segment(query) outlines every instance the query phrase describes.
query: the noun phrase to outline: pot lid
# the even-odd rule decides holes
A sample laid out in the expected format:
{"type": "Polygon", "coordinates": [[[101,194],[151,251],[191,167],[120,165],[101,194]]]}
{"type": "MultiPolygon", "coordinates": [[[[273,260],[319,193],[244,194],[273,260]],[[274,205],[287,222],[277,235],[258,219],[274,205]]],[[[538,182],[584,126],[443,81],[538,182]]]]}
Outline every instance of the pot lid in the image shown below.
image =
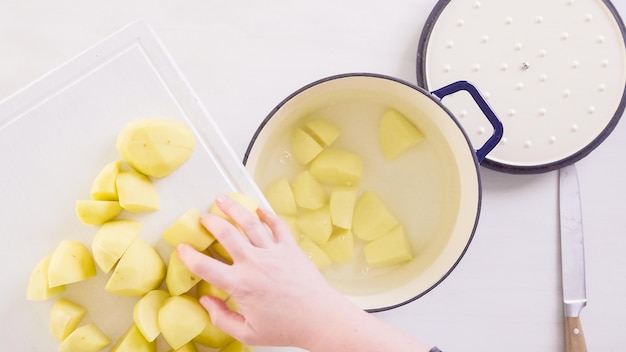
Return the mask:
{"type": "MultiPolygon", "coordinates": [[[[440,0],[428,18],[419,45],[417,64],[418,83],[431,91],[457,80],[467,80],[476,85],[504,125],[504,136],[498,145],[486,158],[483,165],[499,171],[515,173],[538,173],[550,171],[579,160],[593,150],[610,134],[624,111],[626,103],[626,33],[624,25],[611,2],[598,0],[520,1],[484,0],[476,1],[453,0],[440,0]]],[[[474,145],[482,145],[490,133],[491,127],[469,98],[454,96],[442,101],[457,118],[474,145]]]]}

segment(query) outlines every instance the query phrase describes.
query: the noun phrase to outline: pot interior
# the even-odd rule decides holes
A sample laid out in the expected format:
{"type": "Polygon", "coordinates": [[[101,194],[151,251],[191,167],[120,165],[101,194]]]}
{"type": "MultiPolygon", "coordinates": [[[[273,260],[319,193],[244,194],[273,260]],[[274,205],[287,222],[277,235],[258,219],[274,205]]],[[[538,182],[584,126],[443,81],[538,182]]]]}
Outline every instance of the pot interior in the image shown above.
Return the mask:
{"type": "Polygon", "coordinates": [[[382,199],[404,228],[410,239],[415,259],[405,264],[375,269],[367,266],[361,249],[363,244],[355,239],[356,248],[352,262],[348,264],[335,264],[322,272],[330,284],[364,309],[377,310],[393,307],[418,297],[439,283],[451,271],[463,254],[472,237],[478,216],[480,199],[480,188],[474,153],[463,132],[449,113],[426,92],[390,78],[367,75],[346,75],[322,80],[304,88],[288,98],[270,114],[251,143],[246,158],[246,165],[261,190],[273,181],[284,176],[290,179],[305,168],[294,161],[289,152],[289,137],[292,130],[310,119],[329,119],[341,128],[342,134],[329,148],[351,151],[361,155],[364,167],[362,180],[358,186],[359,192],[373,191],[382,199]],[[386,160],[380,150],[377,132],[379,119],[387,109],[394,109],[410,119],[424,134],[425,140],[394,160],[386,160]]]}

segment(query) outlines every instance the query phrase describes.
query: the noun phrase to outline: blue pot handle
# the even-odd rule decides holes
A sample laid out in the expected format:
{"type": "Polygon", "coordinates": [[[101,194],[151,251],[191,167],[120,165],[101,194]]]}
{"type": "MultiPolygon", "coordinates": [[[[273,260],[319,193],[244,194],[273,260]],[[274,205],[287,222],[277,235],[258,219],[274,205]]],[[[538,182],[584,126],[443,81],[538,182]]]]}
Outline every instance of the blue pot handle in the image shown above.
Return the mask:
{"type": "Polygon", "coordinates": [[[462,90],[468,92],[491,124],[494,130],[492,136],[487,140],[483,146],[476,151],[476,156],[479,163],[485,158],[487,154],[497,146],[503,135],[503,125],[475,86],[467,81],[458,81],[431,92],[431,94],[440,100],[444,97],[462,90]]]}

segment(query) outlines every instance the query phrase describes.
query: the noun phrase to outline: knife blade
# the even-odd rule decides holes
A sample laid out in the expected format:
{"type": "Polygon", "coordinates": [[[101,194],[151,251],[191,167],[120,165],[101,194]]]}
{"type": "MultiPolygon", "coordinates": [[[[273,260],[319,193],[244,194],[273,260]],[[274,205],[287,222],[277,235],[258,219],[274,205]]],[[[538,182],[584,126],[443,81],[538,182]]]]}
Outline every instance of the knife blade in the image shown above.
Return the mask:
{"type": "Polygon", "coordinates": [[[565,342],[567,352],[586,352],[587,348],[580,320],[580,312],[587,302],[586,293],[584,247],[582,220],[582,214],[578,179],[575,166],[571,164],[559,170],[559,202],[560,224],[562,281],[564,310],[565,342]]]}

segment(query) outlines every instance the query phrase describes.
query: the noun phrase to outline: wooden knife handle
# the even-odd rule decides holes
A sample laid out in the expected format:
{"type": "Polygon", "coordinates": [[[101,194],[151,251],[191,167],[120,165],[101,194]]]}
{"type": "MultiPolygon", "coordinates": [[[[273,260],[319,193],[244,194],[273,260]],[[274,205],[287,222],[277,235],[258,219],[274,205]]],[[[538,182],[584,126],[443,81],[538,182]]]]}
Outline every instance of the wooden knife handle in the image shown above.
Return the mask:
{"type": "Polygon", "coordinates": [[[579,317],[565,317],[565,338],[566,352],[587,352],[587,348],[581,323],[579,317]]]}

